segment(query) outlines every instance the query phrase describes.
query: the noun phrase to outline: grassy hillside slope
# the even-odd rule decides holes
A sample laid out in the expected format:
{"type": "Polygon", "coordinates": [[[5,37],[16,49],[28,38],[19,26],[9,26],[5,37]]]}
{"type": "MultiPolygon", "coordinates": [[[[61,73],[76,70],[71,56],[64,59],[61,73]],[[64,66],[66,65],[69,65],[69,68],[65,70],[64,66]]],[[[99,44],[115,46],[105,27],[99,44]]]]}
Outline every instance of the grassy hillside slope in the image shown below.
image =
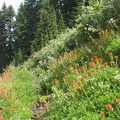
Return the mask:
{"type": "MultiPolygon", "coordinates": [[[[87,9],[89,12],[86,18],[86,7],[84,10],[82,15],[78,20],[79,24],[74,28],[70,30],[69,29],[55,40],[51,40],[48,45],[32,55],[25,63],[17,67],[11,65],[1,74],[0,83],[0,120],[27,120],[34,119],[43,120],[41,119],[50,120],[103,120],[120,120],[120,90],[119,86],[120,82],[120,41],[119,22],[116,20],[120,20],[119,16],[117,9],[120,9],[116,7],[115,9],[114,15],[118,15],[115,22],[109,22],[108,26],[104,25],[105,19],[103,19],[102,10],[106,10],[106,6],[100,5],[96,5],[87,9]],[[99,19],[95,21],[89,18],[93,18],[97,15],[99,19]]],[[[111,19],[111,17],[107,17],[107,21],[111,19]]],[[[104,14],[110,12],[106,11],[104,14]]]]}

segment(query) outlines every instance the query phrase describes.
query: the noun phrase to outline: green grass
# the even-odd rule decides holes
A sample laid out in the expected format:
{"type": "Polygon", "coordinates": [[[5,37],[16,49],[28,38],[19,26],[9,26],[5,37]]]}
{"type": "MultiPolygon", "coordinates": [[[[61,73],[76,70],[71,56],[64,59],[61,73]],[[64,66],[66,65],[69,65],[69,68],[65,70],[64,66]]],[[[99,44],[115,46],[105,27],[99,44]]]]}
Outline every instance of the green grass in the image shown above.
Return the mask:
{"type": "MultiPolygon", "coordinates": [[[[20,70],[14,69],[14,67],[12,67],[8,70],[7,74],[5,70],[5,73],[4,71],[6,77],[4,82],[1,82],[0,88],[2,89],[2,88],[6,87],[6,88],[2,94],[1,92],[1,96],[0,100],[2,100],[0,106],[1,113],[4,119],[4,120],[8,120],[9,117],[9,120],[26,120],[30,119],[33,113],[32,114],[32,109],[31,109],[34,103],[36,102],[37,98],[36,89],[34,88],[36,84],[34,83],[34,79],[32,75],[28,70],[24,69],[24,68],[20,70]],[[10,89],[12,89],[11,93],[10,94],[10,89]],[[5,97],[5,96],[7,96],[6,100],[5,97]]],[[[2,78],[1,80],[3,80],[2,78]]]]}

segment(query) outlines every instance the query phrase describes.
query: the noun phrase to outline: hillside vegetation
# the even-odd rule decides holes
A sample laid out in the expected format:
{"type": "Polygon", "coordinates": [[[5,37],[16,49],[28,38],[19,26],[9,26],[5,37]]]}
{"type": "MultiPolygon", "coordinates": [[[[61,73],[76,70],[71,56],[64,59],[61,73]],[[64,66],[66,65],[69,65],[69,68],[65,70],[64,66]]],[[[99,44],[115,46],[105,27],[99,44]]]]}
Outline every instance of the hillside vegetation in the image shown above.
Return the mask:
{"type": "Polygon", "coordinates": [[[82,12],[77,20],[77,26],[71,29],[66,29],[65,32],[60,35],[55,39],[49,41],[46,46],[39,51],[33,53],[28,59],[28,60],[16,67],[12,64],[7,67],[1,75],[0,82],[0,120],[119,120],[120,118],[120,52],[120,32],[119,28],[120,22],[120,17],[119,10],[120,12],[119,1],[114,5],[108,4],[108,5],[97,2],[90,7],[81,7],[82,12]]]}

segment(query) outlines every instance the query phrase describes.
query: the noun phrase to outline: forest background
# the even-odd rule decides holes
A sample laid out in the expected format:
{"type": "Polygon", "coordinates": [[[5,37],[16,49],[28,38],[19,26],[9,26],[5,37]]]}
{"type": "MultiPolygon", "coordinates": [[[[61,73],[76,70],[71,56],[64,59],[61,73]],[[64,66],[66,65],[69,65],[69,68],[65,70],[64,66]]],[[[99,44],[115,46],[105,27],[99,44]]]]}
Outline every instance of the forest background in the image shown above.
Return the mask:
{"type": "Polygon", "coordinates": [[[77,0],[49,0],[25,0],[20,6],[17,13],[15,13],[14,9],[11,5],[7,7],[5,3],[3,5],[1,10],[0,11],[0,49],[0,71],[12,62],[16,65],[20,64],[21,63],[25,60],[34,52],[39,50],[47,44],[49,40],[50,40],[55,38],[64,31],[67,27],[72,28],[76,23],[75,19],[76,20],[77,16],[78,18],[79,6],[81,6],[84,4],[83,1],[77,0]]]}

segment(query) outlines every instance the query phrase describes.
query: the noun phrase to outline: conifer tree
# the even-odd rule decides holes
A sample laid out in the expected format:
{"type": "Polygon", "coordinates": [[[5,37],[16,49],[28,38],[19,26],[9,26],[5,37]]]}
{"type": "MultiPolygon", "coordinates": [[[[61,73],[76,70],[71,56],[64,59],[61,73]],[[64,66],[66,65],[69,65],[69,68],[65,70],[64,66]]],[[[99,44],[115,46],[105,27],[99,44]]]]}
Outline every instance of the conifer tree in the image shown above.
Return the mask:
{"type": "Polygon", "coordinates": [[[3,12],[4,13],[1,9],[0,14],[0,73],[5,66],[7,62],[5,56],[6,58],[6,42],[7,34],[7,30],[5,28],[5,23],[3,22],[5,22],[3,18],[4,18],[3,14],[4,16],[3,12]]]}
{"type": "Polygon", "coordinates": [[[5,66],[9,64],[12,59],[13,53],[12,55],[13,51],[12,48],[13,42],[12,44],[13,38],[13,24],[14,20],[13,19],[14,15],[14,11],[12,6],[9,6],[7,9],[5,2],[2,7],[2,10],[0,10],[0,69],[3,70],[1,69],[5,68],[5,66]]]}
{"type": "Polygon", "coordinates": [[[50,0],[50,3],[55,7],[53,8],[57,11],[60,11],[61,12],[64,19],[64,20],[66,27],[73,27],[75,25],[76,21],[75,21],[77,17],[79,10],[77,8],[79,5],[83,0],[50,0]]]}
{"type": "Polygon", "coordinates": [[[13,43],[14,41],[13,36],[14,22],[15,12],[12,6],[10,6],[12,5],[8,6],[7,13],[7,37],[8,35],[7,39],[8,43],[7,44],[8,53],[9,57],[9,61],[11,61],[13,57],[14,50],[13,49],[13,43]]]}
{"type": "Polygon", "coordinates": [[[61,11],[63,15],[65,22],[66,26],[69,27],[73,27],[75,25],[76,21],[75,21],[77,17],[79,9],[78,11],[77,7],[78,7],[80,2],[82,1],[79,0],[62,0],[61,5],[61,11]]]}
{"type": "Polygon", "coordinates": [[[60,33],[64,31],[66,27],[65,28],[65,24],[63,16],[61,12],[61,7],[62,3],[61,5],[61,0],[50,0],[50,4],[53,6],[56,13],[57,24],[58,28],[58,32],[60,33]]]}
{"type": "Polygon", "coordinates": [[[37,25],[38,19],[39,21],[38,11],[39,7],[38,6],[38,1],[36,0],[25,0],[24,4],[21,4],[19,10],[18,8],[18,13],[16,17],[15,28],[14,35],[15,39],[15,43],[14,45],[16,54],[19,52],[17,51],[21,51],[22,56],[25,56],[22,58],[26,59],[31,53],[31,44],[35,37],[35,33],[37,25]]]}
{"type": "Polygon", "coordinates": [[[37,27],[36,33],[36,37],[34,41],[32,43],[32,47],[31,45],[32,51],[36,51],[40,49],[46,45],[47,42],[48,44],[48,41],[54,38],[56,38],[56,37],[58,33],[57,28],[56,15],[53,7],[50,5],[49,0],[45,0],[39,5],[41,5],[40,12],[40,20],[37,27]]]}
{"type": "Polygon", "coordinates": [[[57,25],[58,27],[57,28],[59,33],[65,32],[64,31],[66,27],[65,26],[64,20],[60,9],[56,14],[57,14],[57,25]]]}
{"type": "Polygon", "coordinates": [[[21,4],[19,10],[18,8],[18,13],[16,17],[15,25],[14,32],[14,40],[15,38],[14,47],[14,51],[15,57],[19,52],[20,50],[21,52],[21,54],[23,54],[25,50],[25,47],[27,47],[27,42],[28,42],[30,41],[26,39],[27,30],[26,29],[26,25],[25,27],[26,23],[25,8],[23,4],[21,4]]]}

